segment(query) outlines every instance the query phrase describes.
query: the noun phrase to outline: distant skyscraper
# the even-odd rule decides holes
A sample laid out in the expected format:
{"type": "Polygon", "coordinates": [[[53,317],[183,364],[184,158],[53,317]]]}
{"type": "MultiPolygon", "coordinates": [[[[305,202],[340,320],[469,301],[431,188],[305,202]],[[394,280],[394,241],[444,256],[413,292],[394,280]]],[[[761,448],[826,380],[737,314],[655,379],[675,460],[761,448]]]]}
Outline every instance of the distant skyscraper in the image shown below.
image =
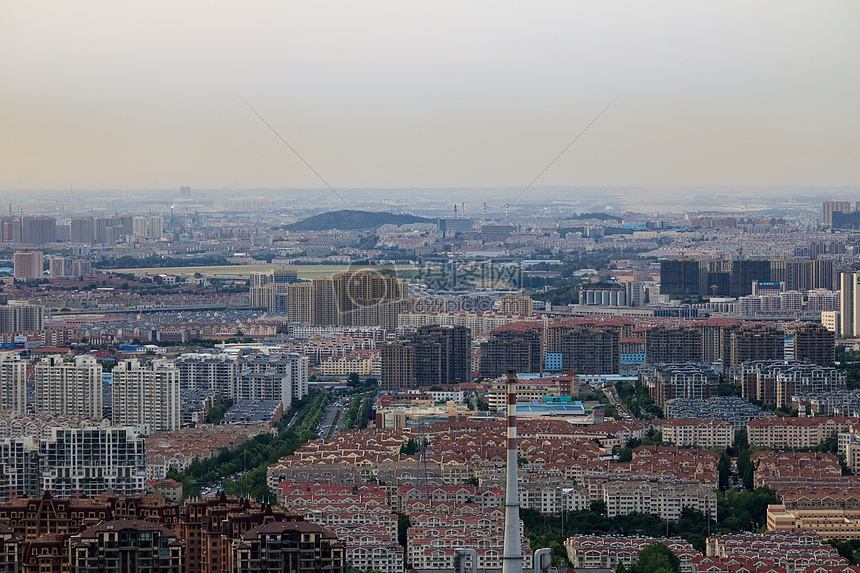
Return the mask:
{"type": "Polygon", "coordinates": [[[57,278],[73,276],[73,259],[67,257],[55,256],[49,260],[49,274],[50,278],[57,278]]]}
{"type": "Polygon", "coordinates": [[[134,236],[143,237],[147,236],[148,230],[148,222],[146,217],[132,217],[132,233],[134,236]]]}
{"type": "Polygon", "coordinates": [[[849,213],[852,211],[850,202],[846,201],[829,201],[823,203],[823,224],[826,226],[833,226],[833,212],[849,213]]]}
{"type": "Polygon", "coordinates": [[[23,252],[16,252],[13,259],[14,267],[14,278],[22,280],[40,279],[43,278],[43,268],[44,264],[42,251],[25,251],[23,252]]]}
{"type": "Polygon", "coordinates": [[[0,217],[0,232],[2,232],[2,242],[7,243],[22,243],[22,234],[21,219],[17,217],[9,215],[0,217]]]}
{"type": "Polygon", "coordinates": [[[24,216],[22,219],[22,237],[21,242],[26,244],[39,245],[54,243],[56,240],[56,221],[53,217],[41,216],[24,216]]]}
{"type": "Polygon", "coordinates": [[[71,242],[78,244],[93,244],[95,240],[95,221],[93,217],[74,217],[70,223],[71,242]]]}
{"type": "Polygon", "coordinates": [[[187,199],[191,197],[191,187],[189,186],[181,186],[180,189],[180,197],[184,199],[187,199]]]}
{"type": "Polygon", "coordinates": [[[162,237],[164,230],[164,222],[163,217],[159,216],[154,216],[149,218],[148,237],[155,239],[159,239],[162,237]]]}

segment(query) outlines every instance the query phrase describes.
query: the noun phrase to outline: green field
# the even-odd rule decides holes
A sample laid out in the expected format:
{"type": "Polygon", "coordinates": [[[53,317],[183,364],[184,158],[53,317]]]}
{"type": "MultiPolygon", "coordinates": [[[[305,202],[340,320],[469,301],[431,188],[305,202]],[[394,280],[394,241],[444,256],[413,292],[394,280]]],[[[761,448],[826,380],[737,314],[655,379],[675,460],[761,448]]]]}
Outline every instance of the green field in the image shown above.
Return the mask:
{"type": "Polygon", "coordinates": [[[386,267],[379,267],[340,265],[304,265],[286,266],[267,264],[257,265],[238,265],[216,266],[148,268],[126,269],[104,269],[105,272],[112,272],[130,274],[179,274],[192,275],[196,273],[207,276],[234,276],[238,278],[248,278],[253,272],[268,272],[285,268],[296,269],[299,278],[308,279],[321,276],[330,276],[354,268],[358,269],[367,268],[379,269],[384,268],[399,270],[412,268],[408,266],[386,267]]]}

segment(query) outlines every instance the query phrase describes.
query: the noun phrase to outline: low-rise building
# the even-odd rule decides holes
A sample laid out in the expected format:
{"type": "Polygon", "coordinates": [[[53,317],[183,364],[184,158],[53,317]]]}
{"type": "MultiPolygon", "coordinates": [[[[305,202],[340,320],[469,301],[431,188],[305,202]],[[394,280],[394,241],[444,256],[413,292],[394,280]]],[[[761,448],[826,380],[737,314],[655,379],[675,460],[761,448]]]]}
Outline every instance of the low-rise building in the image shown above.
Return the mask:
{"type": "Polygon", "coordinates": [[[681,398],[668,401],[664,410],[667,418],[688,418],[714,420],[720,420],[732,423],[735,430],[745,429],[748,422],[753,419],[769,417],[775,417],[773,413],[766,412],[746,399],[736,396],[715,396],[706,400],[689,398],[681,398]]]}
{"type": "Polygon", "coordinates": [[[686,540],[675,538],[654,538],[639,536],[633,537],[613,536],[575,535],[565,540],[565,546],[570,566],[577,570],[614,571],[622,564],[626,567],[634,566],[638,561],[640,551],[645,547],[653,543],[662,543],[671,549],[681,561],[681,570],[686,573],[691,571],[689,564],[695,556],[701,556],[686,540]]]}
{"type": "Polygon", "coordinates": [[[860,422],[860,420],[852,418],[795,418],[782,417],[751,420],[747,425],[748,440],[750,445],[772,448],[787,448],[791,449],[815,447],[825,440],[849,429],[850,425],[860,422]]]}
{"type": "Polygon", "coordinates": [[[345,548],[334,533],[322,527],[303,521],[276,521],[255,527],[243,533],[230,547],[230,573],[262,573],[305,570],[344,573],[345,567],[345,548]]]}
{"type": "Polygon", "coordinates": [[[687,419],[669,419],[661,421],[662,437],[664,442],[680,446],[716,447],[726,449],[734,445],[735,432],[734,425],[728,422],[713,420],[687,419]]]}
{"type": "Polygon", "coordinates": [[[842,540],[855,539],[860,539],[860,510],[828,509],[815,508],[811,509],[787,509],[785,505],[768,505],[766,520],[768,531],[790,532],[795,534],[804,533],[816,533],[825,539],[838,539],[842,540]]]}
{"type": "Polygon", "coordinates": [[[680,518],[682,509],[687,507],[700,511],[716,522],[717,516],[717,500],[713,488],[699,485],[677,485],[648,481],[615,481],[603,485],[603,500],[606,504],[608,518],[633,513],[647,513],[655,515],[666,521],[676,521],[680,518]]]}
{"type": "Polygon", "coordinates": [[[184,553],[184,544],[169,527],[142,520],[117,520],[104,522],[72,536],[69,541],[69,558],[72,570],[76,573],[95,573],[129,571],[148,571],[152,573],[183,573],[185,564],[184,553]]]}
{"type": "Polygon", "coordinates": [[[717,388],[719,377],[710,364],[698,363],[678,363],[676,364],[661,364],[640,368],[640,376],[651,397],[660,408],[664,408],[667,402],[680,398],[706,399],[717,395],[717,388]]]}

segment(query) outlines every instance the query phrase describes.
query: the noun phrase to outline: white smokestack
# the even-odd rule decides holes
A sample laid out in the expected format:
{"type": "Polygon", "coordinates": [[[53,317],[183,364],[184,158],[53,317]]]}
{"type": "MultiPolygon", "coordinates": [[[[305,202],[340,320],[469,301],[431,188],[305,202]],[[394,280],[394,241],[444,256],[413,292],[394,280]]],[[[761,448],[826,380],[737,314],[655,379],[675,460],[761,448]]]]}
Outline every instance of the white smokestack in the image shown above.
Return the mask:
{"type": "Polygon", "coordinates": [[[515,371],[507,370],[507,458],[505,516],[504,543],[503,554],[502,573],[523,573],[523,561],[520,531],[520,524],[518,494],[517,446],[516,415],[516,396],[517,375],[515,371]]]}

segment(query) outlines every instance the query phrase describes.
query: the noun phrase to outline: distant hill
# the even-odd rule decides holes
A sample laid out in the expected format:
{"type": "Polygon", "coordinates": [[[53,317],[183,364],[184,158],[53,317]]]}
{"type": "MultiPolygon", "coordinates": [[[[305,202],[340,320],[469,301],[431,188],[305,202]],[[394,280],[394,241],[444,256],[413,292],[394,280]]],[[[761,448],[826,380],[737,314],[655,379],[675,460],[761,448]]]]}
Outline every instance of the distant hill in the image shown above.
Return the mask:
{"type": "Polygon", "coordinates": [[[568,217],[567,219],[574,220],[581,220],[594,219],[606,221],[607,220],[611,220],[622,221],[622,218],[605,213],[596,212],[598,213],[583,213],[572,217],[568,217]]]}
{"type": "Polygon", "coordinates": [[[425,218],[406,214],[394,214],[386,212],[372,212],[349,210],[336,211],[324,213],[305,219],[284,227],[284,229],[292,231],[318,231],[335,229],[344,230],[375,229],[386,224],[401,225],[415,223],[436,223],[436,219],[425,218]]]}

